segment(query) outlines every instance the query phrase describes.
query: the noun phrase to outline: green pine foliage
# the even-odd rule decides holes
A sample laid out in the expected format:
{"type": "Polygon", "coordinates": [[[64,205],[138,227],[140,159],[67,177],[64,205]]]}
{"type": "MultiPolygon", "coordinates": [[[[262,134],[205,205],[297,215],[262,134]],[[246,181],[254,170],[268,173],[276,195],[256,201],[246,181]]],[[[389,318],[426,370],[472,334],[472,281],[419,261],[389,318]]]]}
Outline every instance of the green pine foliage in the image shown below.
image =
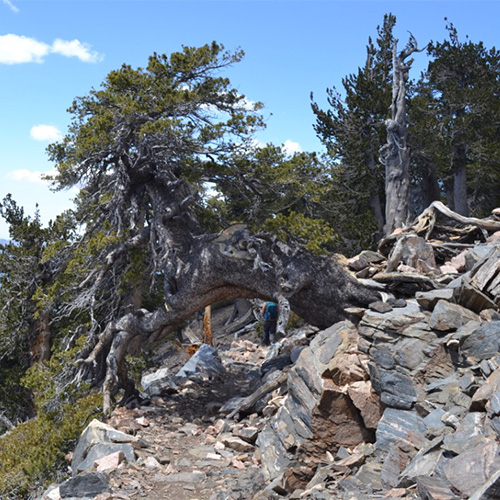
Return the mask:
{"type": "MultiPolygon", "coordinates": [[[[237,222],[246,223],[253,232],[271,232],[284,241],[302,244],[313,253],[340,252],[350,255],[376,245],[384,221],[385,173],[377,155],[386,138],[385,120],[390,114],[394,15],[387,14],[375,40],[369,39],[365,64],[342,80],[342,90],[327,89],[327,110],[312,99],[316,133],[326,148],[325,155],[308,152],[289,154],[277,145],[255,146],[252,135],[264,124],[260,103],[250,103],[221,73],[244,57],[242,51],[229,52],[215,42],[198,48],[186,47],[170,55],[153,54],[143,69],[124,65],[108,75],[100,88],[75,99],[70,109],[72,123],[65,138],[47,150],[58,171],[52,180],[54,189],[80,187],[74,207],[43,228],[38,212],[29,218],[9,195],[0,203],[0,214],[9,224],[11,242],[0,246],[0,413],[18,426],[0,438],[0,497],[20,499],[64,469],[63,455],[73,447],[86,422],[101,410],[101,398],[82,378],[99,388],[103,373],[80,370],[74,359],[89,353],[108,324],[132,310],[160,307],[181,266],[176,262],[177,248],[237,222]],[[43,363],[34,363],[32,347],[43,328],[50,337],[50,351],[43,363]]],[[[434,199],[443,199],[453,207],[468,205],[474,215],[483,216],[500,203],[500,52],[470,41],[462,42],[450,23],[448,40],[428,44],[428,71],[408,90],[408,101],[413,197],[421,209],[434,199]],[[455,189],[465,179],[465,195],[455,189]]],[[[142,356],[127,359],[129,371],[136,380],[148,360],[142,356]]]]}
{"type": "Polygon", "coordinates": [[[67,466],[64,455],[73,450],[82,431],[92,418],[97,418],[100,414],[102,406],[102,396],[94,392],[69,403],[63,405],[60,412],[56,415],[52,413],[41,413],[35,418],[17,425],[14,430],[0,438],[0,497],[7,499],[19,499],[28,498],[30,494],[54,481],[59,480],[67,474],[67,466]]]}
{"type": "Polygon", "coordinates": [[[90,420],[102,416],[102,395],[95,391],[90,391],[88,384],[81,383],[68,368],[75,367],[75,354],[81,349],[85,340],[82,336],[73,348],[60,351],[54,354],[48,362],[31,366],[24,374],[21,383],[33,396],[36,409],[36,417],[17,425],[14,430],[0,438],[0,498],[26,498],[29,494],[66,474],[65,454],[74,449],[81,433],[90,420]]]}
{"type": "Polygon", "coordinates": [[[319,138],[326,147],[328,154],[326,158],[332,173],[332,181],[336,195],[334,203],[342,198],[342,203],[335,204],[337,218],[342,222],[334,226],[339,234],[345,241],[343,251],[350,253],[359,249],[357,241],[373,245],[384,222],[384,183],[385,175],[383,166],[379,159],[379,150],[386,141],[385,120],[389,115],[392,98],[391,76],[392,66],[392,48],[395,41],[393,34],[396,18],[390,13],[384,17],[383,25],[377,28],[378,36],[375,43],[369,38],[365,64],[355,72],[342,79],[342,92],[334,87],[327,89],[328,109],[322,109],[311,94],[312,110],[316,119],[314,128],[319,138]]]}
{"type": "Polygon", "coordinates": [[[315,253],[320,253],[336,250],[342,243],[332,225],[334,214],[331,209],[332,179],[325,164],[314,153],[300,153],[288,154],[280,147],[269,144],[264,147],[241,149],[225,157],[222,162],[207,165],[207,177],[217,187],[202,207],[204,216],[212,222],[212,226],[224,227],[236,222],[245,221],[254,232],[265,231],[273,233],[283,240],[302,244],[315,253]]]}
{"type": "Polygon", "coordinates": [[[500,150],[498,146],[500,137],[500,50],[486,48],[482,42],[462,41],[452,23],[447,24],[449,38],[441,42],[431,42],[426,49],[430,58],[427,70],[415,86],[410,104],[410,113],[412,144],[416,152],[414,165],[423,159],[435,174],[443,190],[443,200],[453,209],[465,215],[485,216],[500,203],[500,150]]]}

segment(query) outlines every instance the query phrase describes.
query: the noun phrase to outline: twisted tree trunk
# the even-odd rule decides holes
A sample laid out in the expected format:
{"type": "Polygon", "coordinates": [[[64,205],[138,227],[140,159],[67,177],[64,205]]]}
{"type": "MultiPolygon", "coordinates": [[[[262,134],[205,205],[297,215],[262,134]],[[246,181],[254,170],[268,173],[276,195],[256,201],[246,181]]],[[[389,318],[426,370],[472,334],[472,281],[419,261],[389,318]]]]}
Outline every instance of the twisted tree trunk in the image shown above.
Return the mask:
{"type": "Polygon", "coordinates": [[[387,138],[387,143],[381,148],[380,159],[385,168],[386,211],[385,209],[386,222],[384,231],[387,236],[397,228],[403,227],[410,219],[409,176],[409,165],[410,155],[407,142],[406,105],[406,84],[408,79],[411,62],[405,63],[406,59],[414,52],[418,50],[415,38],[411,36],[407,46],[398,55],[397,50],[397,40],[395,40],[393,48],[393,70],[391,118],[386,120],[387,138]]]}
{"type": "Polygon", "coordinates": [[[308,322],[319,327],[327,327],[347,316],[345,309],[351,306],[364,306],[377,299],[376,293],[366,288],[342,268],[332,256],[318,256],[311,254],[301,247],[286,245],[269,236],[251,236],[244,227],[223,237],[213,238],[206,236],[194,237],[188,253],[182,256],[182,270],[176,274],[175,293],[170,291],[165,306],[152,312],[141,309],[135,311],[108,325],[92,353],[82,362],[88,366],[92,365],[102,352],[107,352],[107,367],[104,385],[105,410],[110,411],[114,394],[119,387],[129,392],[133,389],[127,376],[124,360],[129,343],[139,335],[145,344],[151,344],[174,329],[176,325],[206,306],[222,300],[241,298],[259,298],[279,301],[284,298],[289,302],[291,309],[308,322]]]}

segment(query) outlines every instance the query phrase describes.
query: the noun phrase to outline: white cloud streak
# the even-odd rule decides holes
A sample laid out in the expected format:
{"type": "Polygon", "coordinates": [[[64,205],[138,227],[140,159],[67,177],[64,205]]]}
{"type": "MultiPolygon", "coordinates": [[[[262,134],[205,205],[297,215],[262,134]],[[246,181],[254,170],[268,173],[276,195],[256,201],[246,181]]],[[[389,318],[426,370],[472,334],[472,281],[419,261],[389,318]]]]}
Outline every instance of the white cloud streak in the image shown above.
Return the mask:
{"type": "Polygon", "coordinates": [[[52,46],[52,52],[68,57],[76,57],[83,62],[90,63],[98,62],[102,60],[102,55],[94,51],[91,51],[91,47],[89,44],[83,43],[76,39],[71,41],[67,41],[59,39],[56,39],[52,46]]]}
{"type": "Polygon", "coordinates": [[[56,171],[53,169],[49,171],[45,172],[39,171],[30,171],[26,169],[18,169],[20,170],[15,170],[6,174],[7,178],[13,180],[21,182],[26,182],[32,184],[44,185],[48,185],[49,181],[43,179],[42,177],[48,175],[55,175],[56,171]]]}
{"type": "Polygon", "coordinates": [[[290,140],[286,140],[282,147],[282,150],[286,153],[292,155],[295,153],[300,153],[303,151],[299,143],[290,140]]]}
{"type": "Polygon", "coordinates": [[[37,141],[44,141],[55,142],[61,140],[63,136],[62,132],[52,125],[47,125],[41,124],[32,127],[30,131],[30,137],[37,141]]]}
{"type": "Polygon", "coordinates": [[[13,4],[10,0],[2,0],[4,4],[5,4],[13,11],[11,12],[17,13],[19,12],[19,8],[13,4]]]}
{"type": "Polygon", "coordinates": [[[12,64],[29,63],[34,62],[39,63],[43,62],[44,57],[48,55],[50,51],[50,46],[44,43],[31,38],[10,34],[0,36],[0,63],[7,64],[12,64]]]}
{"type": "Polygon", "coordinates": [[[43,63],[46,57],[50,54],[56,54],[68,57],[76,57],[81,61],[87,63],[94,63],[102,60],[103,56],[97,52],[91,50],[91,46],[76,39],[71,41],[57,39],[50,45],[32,38],[13,34],[0,35],[0,64],[4,64],[39,63],[43,63]]]}

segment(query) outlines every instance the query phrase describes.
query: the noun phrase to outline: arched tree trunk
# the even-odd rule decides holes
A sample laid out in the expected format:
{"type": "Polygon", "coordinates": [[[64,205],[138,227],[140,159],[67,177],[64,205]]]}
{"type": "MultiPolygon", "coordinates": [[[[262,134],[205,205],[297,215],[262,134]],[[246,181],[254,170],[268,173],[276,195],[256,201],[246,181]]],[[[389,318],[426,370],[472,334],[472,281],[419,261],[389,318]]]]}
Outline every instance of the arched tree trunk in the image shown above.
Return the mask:
{"type": "Polygon", "coordinates": [[[292,310],[311,324],[324,328],[348,316],[344,309],[351,306],[364,306],[377,299],[377,294],[365,287],[340,266],[332,256],[315,256],[301,247],[286,245],[269,236],[251,236],[246,229],[239,229],[222,241],[206,236],[193,237],[190,250],[182,257],[183,265],[175,280],[175,293],[170,293],[164,306],[152,312],[140,308],[107,326],[92,354],[83,362],[88,366],[96,361],[100,352],[109,350],[107,357],[107,370],[104,388],[106,411],[110,410],[113,394],[118,387],[131,389],[124,367],[124,358],[129,343],[139,335],[145,344],[151,344],[174,329],[176,325],[206,306],[219,301],[240,298],[257,298],[279,300],[281,296],[288,301],[292,310]]]}

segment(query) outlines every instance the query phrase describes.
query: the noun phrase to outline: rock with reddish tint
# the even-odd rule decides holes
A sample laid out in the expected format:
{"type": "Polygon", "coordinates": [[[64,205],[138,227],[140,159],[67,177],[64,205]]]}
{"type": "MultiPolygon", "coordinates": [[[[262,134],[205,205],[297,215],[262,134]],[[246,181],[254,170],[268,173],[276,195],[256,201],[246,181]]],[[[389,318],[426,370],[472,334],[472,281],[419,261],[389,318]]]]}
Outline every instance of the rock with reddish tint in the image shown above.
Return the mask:
{"type": "Polygon", "coordinates": [[[125,459],[125,455],[122,451],[118,451],[109,455],[107,455],[99,459],[94,462],[94,466],[96,467],[98,472],[101,472],[109,470],[114,469],[120,465],[125,459]]]}
{"type": "Polygon", "coordinates": [[[469,497],[478,489],[478,485],[482,485],[488,482],[500,469],[500,444],[493,439],[487,442],[466,451],[449,460],[444,466],[443,470],[444,476],[449,483],[460,493],[469,497]]]}
{"type": "Polygon", "coordinates": [[[498,393],[500,390],[500,368],[497,368],[485,381],[472,396],[471,406],[470,407],[471,411],[479,411],[484,410],[487,404],[491,399],[490,409],[491,407],[493,416],[497,415],[500,408],[500,404],[498,401],[498,393]]]}
{"type": "Polygon", "coordinates": [[[83,432],[78,443],[73,455],[72,468],[74,474],[93,467],[95,461],[106,456],[116,452],[123,452],[128,462],[135,462],[135,452],[132,443],[138,443],[138,438],[121,432],[108,425],[97,420],[93,420],[83,432]]]}
{"type": "Polygon", "coordinates": [[[357,381],[350,384],[347,389],[348,394],[353,404],[359,411],[367,429],[375,430],[377,427],[383,413],[382,405],[379,397],[375,392],[370,381],[357,381]]]}
{"type": "Polygon", "coordinates": [[[455,330],[464,325],[470,321],[479,321],[479,316],[471,311],[457,304],[453,304],[446,300],[439,300],[436,305],[432,314],[429,320],[429,326],[433,329],[441,332],[455,330]]]}
{"type": "Polygon", "coordinates": [[[358,444],[373,440],[373,430],[381,413],[379,399],[367,381],[367,356],[357,350],[359,335],[351,322],[341,322],[318,334],[307,348],[303,349],[288,378],[288,395],[284,404],[257,439],[261,452],[264,469],[269,478],[274,478],[285,471],[294,456],[302,465],[299,471],[292,468],[285,475],[284,483],[287,488],[297,489],[311,478],[314,471],[327,452],[332,453],[341,446],[354,447],[358,444]],[[363,401],[365,395],[369,397],[368,401],[363,401]]]}
{"type": "Polygon", "coordinates": [[[219,436],[219,439],[226,447],[236,451],[243,452],[254,452],[255,447],[251,444],[238,437],[231,434],[228,434],[219,436]]]}

